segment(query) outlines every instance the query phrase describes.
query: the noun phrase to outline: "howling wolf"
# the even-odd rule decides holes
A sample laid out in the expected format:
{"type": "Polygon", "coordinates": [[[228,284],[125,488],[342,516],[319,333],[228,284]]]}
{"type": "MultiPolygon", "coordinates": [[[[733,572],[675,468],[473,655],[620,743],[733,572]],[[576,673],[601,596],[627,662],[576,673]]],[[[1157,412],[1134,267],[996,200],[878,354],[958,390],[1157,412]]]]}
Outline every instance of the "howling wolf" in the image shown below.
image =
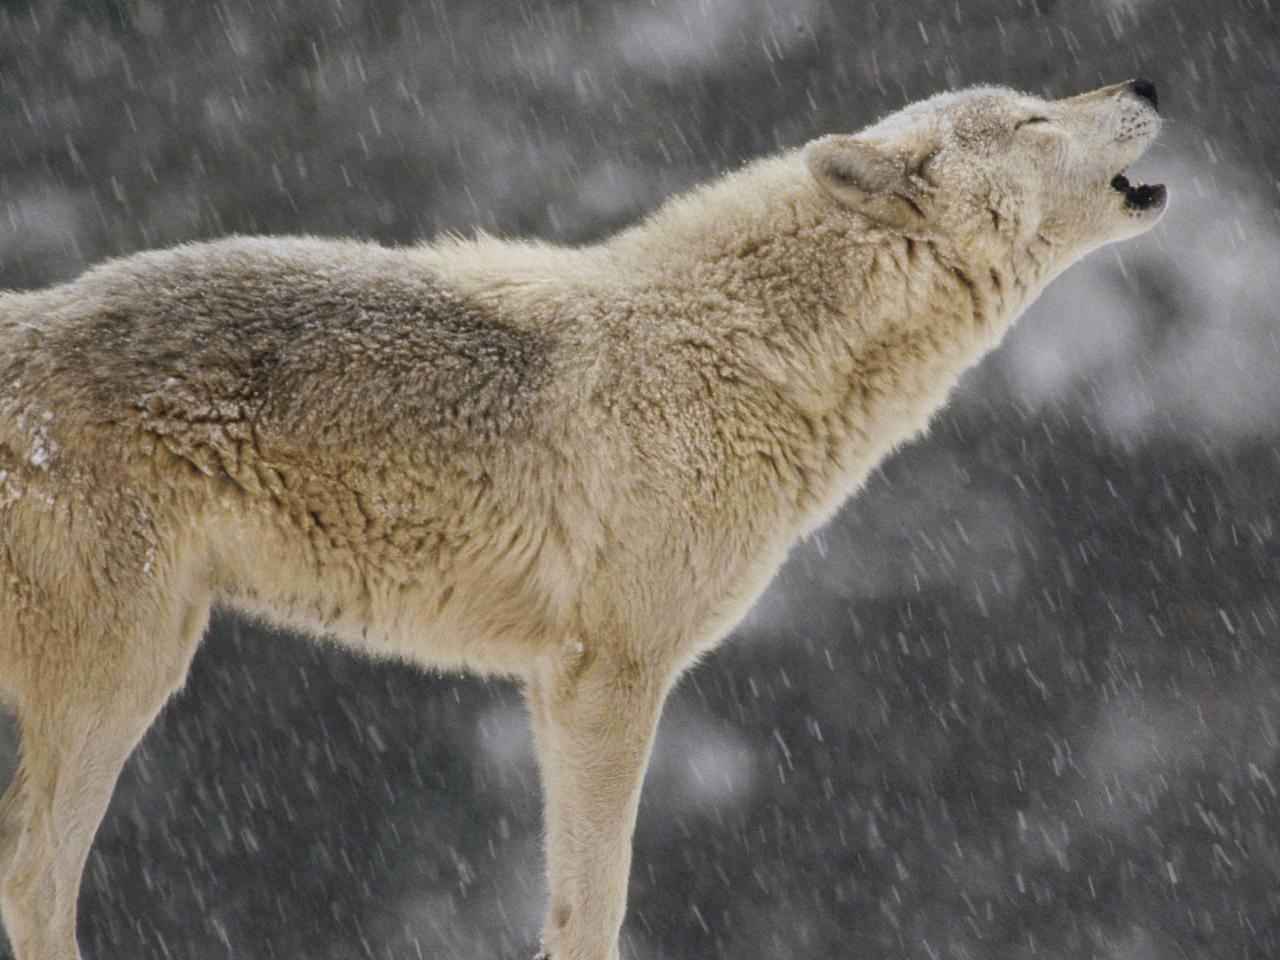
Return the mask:
{"type": "Polygon", "coordinates": [[[1151,144],[1160,126],[1153,84],[1135,80],[1054,102],[992,86],[932,97],[852,135],[832,135],[755,163],[666,204],[642,223],[592,247],[570,248],[481,237],[400,248],[313,238],[233,238],[112,260],[54,289],[0,295],[0,690],[20,718],[22,762],[0,805],[0,911],[19,960],[77,960],[75,901],[89,847],[125,759],[186,674],[214,603],[341,641],[374,655],[518,677],[526,689],[544,788],[548,903],[541,945],[553,960],[617,960],[638,794],[664,698],[677,676],[742,618],[797,538],[825,520],[887,453],[922,429],[964,370],[991,348],[1052,278],[1095,247],[1150,230],[1167,205],[1164,186],[1131,184],[1122,172],[1151,144]]]}

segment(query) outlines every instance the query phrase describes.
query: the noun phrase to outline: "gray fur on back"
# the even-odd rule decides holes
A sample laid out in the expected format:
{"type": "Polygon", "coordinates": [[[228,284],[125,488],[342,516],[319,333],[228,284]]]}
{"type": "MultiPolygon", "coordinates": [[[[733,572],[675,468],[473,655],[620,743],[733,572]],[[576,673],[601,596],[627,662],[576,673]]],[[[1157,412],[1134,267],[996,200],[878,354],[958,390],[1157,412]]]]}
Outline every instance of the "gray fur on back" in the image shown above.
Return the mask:
{"type": "Polygon", "coordinates": [[[0,365],[5,381],[46,384],[49,394],[74,397],[85,421],[166,420],[194,423],[248,422],[277,442],[332,445],[379,438],[379,443],[422,441],[425,432],[435,442],[485,441],[524,424],[548,369],[549,345],[543,337],[515,327],[452,294],[415,259],[414,250],[311,239],[263,241],[237,237],[228,241],[189,245],[106,264],[74,282],[37,296],[13,296],[3,314],[21,342],[0,365]]]}

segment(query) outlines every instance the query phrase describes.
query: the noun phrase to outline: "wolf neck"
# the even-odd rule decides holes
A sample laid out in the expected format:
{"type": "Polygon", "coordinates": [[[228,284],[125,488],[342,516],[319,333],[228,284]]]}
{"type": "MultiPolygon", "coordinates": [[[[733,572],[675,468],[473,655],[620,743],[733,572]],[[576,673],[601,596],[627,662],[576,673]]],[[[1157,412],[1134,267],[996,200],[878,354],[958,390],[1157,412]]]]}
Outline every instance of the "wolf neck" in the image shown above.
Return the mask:
{"type": "Polygon", "coordinates": [[[746,458],[794,509],[793,517],[810,527],[824,521],[885,454],[924,428],[962,373],[998,341],[1018,305],[1005,302],[999,279],[989,270],[964,263],[939,244],[886,233],[835,207],[818,189],[794,153],[759,163],[666,206],[639,228],[619,236],[612,244],[622,260],[645,266],[640,275],[659,302],[699,304],[682,310],[718,348],[721,367],[730,372],[717,389],[752,394],[748,407],[770,406],[761,456],[746,458]]]}

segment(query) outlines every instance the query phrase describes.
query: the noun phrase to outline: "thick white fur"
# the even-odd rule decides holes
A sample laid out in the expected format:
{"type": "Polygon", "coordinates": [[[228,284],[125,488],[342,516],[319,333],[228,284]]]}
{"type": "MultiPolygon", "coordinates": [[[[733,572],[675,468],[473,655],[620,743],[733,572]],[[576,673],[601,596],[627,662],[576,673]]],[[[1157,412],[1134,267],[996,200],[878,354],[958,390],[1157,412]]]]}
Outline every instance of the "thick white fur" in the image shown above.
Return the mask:
{"type": "Polygon", "coordinates": [[[879,460],[925,425],[962,372],[992,347],[1052,276],[1093,247],[1149,228],[1159,213],[1129,211],[1106,182],[1147,147],[1159,123],[1151,109],[1122,86],[1052,103],[993,87],[944,96],[910,107],[854,137],[832,137],[754,164],[666,205],[645,222],[594,247],[572,249],[483,238],[395,250],[344,241],[236,238],[111,261],[64,286],[0,299],[0,686],[20,715],[23,761],[0,806],[0,909],[19,960],[78,960],[74,908],[85,856],[123,762],[167,698],[180,687],[214,602],[345,641],[370,653],[519,676],[526,685],[545,790],[549,901],[543,948],[558,960],[615,960],[638,794],[662,702],[676,676],[742,617],[797,538],[827,518],[879,460]]]}

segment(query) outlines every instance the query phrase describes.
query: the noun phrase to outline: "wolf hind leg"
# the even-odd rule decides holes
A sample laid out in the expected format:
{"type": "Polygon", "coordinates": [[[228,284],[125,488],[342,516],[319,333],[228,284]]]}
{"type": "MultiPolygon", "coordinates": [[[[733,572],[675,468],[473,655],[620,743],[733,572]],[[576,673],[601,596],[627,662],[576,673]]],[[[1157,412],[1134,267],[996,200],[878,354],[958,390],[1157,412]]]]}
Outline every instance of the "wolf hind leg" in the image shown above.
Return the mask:
{"type": "Polygon", "coordinates": [[[23,816],[22,798],[24,793],[25,771],[20,765],[0,800],[0,878],[6,876],[22,830],[23,816]]]}
{"type": "Polygon", "coordinates": [[[6,867],[0,886],[0,912],[17,960],[82,960],[75,937],[77,895],[89,850],[125,761],[169,696],[181,685],[207,619],[208,604],[194,604],[166,625],[182,635],[180,646],[172,635],[150,646],[143,635],[101,638],[99,644],[74,644],[76,651],[109,648],[119,655],[109,670],[83,659],[62,662],[56,677],[22,700],[19,709],[22,757],[18,772],[0,804],[0,866],[6,867]]]}
{"type": "MultiPolygon", "coordinates": [[[[117,777],[139,732],[131,737],[118,728],[107,732],[90,733],[97,724],[84,717],[67,717],[62,722],[46,723],[40,736],[24,737],[20,805],[14,806],[19,821],[0,897],[0,911],[17,960],[79,960],[74,924],[79,882],[91,841],[104,813],[117,777]]],[[[134,722],[134,732],[145,724],[134,722]]]]}

